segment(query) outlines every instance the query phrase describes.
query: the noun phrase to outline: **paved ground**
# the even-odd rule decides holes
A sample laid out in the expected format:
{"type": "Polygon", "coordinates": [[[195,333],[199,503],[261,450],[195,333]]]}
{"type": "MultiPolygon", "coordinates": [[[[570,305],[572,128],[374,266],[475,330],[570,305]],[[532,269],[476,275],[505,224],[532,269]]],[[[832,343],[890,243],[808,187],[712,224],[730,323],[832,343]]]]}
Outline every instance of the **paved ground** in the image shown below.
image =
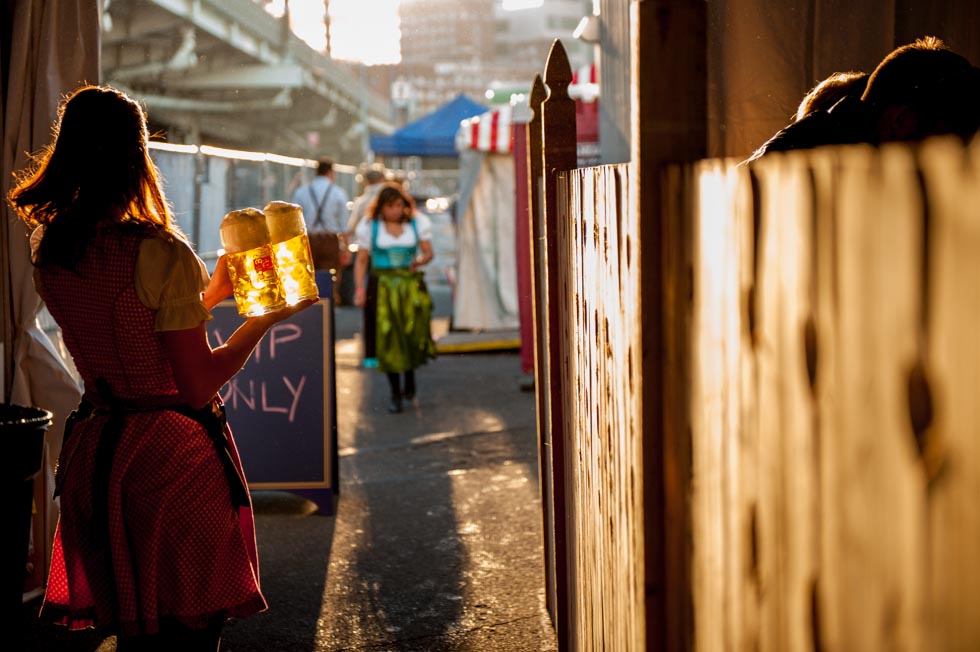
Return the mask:
{"type": "MultiPolygon", "coordinates": [[[[516,353],[444,356],[418,372],[419,395],[403,414],[386,413],[386,384],[382,375],[359,367],[359,310],[341,307],[338,311],[338,380],[341,493],[336,516],[319,516],[311,503],[285,492],[255,493],[263,588],[271,607],[268,612],[228,625],[224,635],[223,652],[430,651],[541,651],[557,649],[544,604],[533,394],[518,390],[519,364],[516,353]]],[[[115,642],[92,632],[71,636],[32,621],[24,650],[54,652],[73,650],[112,652],[115,642]]],[[[448,315],[448,290],[434,286],[438,314],[448,315]]]]}

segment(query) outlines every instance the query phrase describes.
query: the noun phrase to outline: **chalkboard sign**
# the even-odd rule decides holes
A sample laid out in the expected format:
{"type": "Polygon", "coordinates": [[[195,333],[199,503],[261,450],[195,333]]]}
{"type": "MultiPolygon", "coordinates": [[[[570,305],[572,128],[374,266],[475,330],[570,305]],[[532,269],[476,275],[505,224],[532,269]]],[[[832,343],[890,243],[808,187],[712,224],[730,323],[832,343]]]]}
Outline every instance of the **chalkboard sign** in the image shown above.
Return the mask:
{"type": "MultiPolygon", "coordinates": [[[[229,423],[238,446],[250,488],[296,490],[336,489],[336,431],[332,317],[330,301],[322,298],[319,303],[273,326],[265,335],[241,371],[221,389],[220,395],[225,404],[229,423]]],[[[233,302],[223,302],[212,310],[213,319],[206,324],[211,345],[219,346],[244,322],[233,302]]],[[[307,496],[311,492],[297,491],[307,496]]]]}

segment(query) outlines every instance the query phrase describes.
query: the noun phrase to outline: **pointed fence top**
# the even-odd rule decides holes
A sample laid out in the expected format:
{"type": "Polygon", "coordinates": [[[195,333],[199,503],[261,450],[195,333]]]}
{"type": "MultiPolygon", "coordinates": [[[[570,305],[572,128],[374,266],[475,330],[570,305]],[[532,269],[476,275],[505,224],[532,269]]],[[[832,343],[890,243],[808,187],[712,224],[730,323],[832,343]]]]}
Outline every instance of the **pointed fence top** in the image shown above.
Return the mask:
{"type": "Polygon", "coordinates": [[[531,87],[530,92],[529,105],[534,113],[535,117],[538,117],[538,111],[541,105],[545,100],[547,96],[547,91],[540,75],[536,74],[531,87]]]}
{"type": "Polygon", "coordinates": [[[546,83],[552,94],[555,93],[556,88],[567,88],[571,82],[573,77],[568,57],[560,39],[556,39],[551,47],[545,69],[544,82],[546,83]]]}

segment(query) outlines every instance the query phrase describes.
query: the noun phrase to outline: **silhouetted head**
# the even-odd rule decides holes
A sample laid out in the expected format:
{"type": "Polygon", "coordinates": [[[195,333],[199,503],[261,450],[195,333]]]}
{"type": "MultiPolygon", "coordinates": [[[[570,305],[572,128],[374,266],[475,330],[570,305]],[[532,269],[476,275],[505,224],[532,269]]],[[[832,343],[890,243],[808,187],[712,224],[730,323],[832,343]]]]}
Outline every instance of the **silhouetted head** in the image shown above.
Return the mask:
{"type": "Polygon", "coordinates": [[[808,149],[828,145],[840,145],[874,141],[874,134],[867,108],[860,98],[853,96],[844,96],[829,109],[815,111],[791,123],[779,131],[755,151],[745,162],[753,161],[773,152],[782,152],[801,149],[808,149]]]}
{"type": "Polygon", "coordinates": [[[17,181],[9,196],[12,206],[29,226],[47,225],[45,240],[42,244],[40,262],[53,262],[73,268],[99,221],[148,225],[175,232],[156,169],[147,149],[147,128],[145,114],[139,104],[118,90],[102,86],[84,86],[73,92],[59,108],[59,117],[53,129],[54,141],[34,157],[30,167],[18,174],[17,181]]]}
{"type": "Polygon", "coordinates": [[[980,71],[962,56],[948,49],[939,38],[927,37],[896,49],[887,56],[872,73],[862,99],[868,106],[874,121],[875,134],[879,142],[919,140],[933,135],[955,134],[967,139],[980,129],[980,71]]]}
{"type": "Polygon", "coordinates": [[[852,93],[846,94],[827,110],[812,111],[780,131],[753,153],[748,162],[771,152],[810,148],[823,145],[844,144],[865,142],[875,144],[893,141],[914,141],[937,135],[955,134],[965,139],[972,137],[980,128],[980,70],[963,57],[948,49],[941,40],[934,37],[927,37],[896,49],[883,59],[866,81],[866,88],[859,99],[852,93]]]}
{"type": "Polygon", "coordinates": [[[795,121],[799,121],[809,114],[819,111],[828,111],[839,101],[845,97],[861,97],[866,88],[870,74],[862,72],[838,72],[831,75],[819,83],[805,95],[798,108],[795,121]]]}

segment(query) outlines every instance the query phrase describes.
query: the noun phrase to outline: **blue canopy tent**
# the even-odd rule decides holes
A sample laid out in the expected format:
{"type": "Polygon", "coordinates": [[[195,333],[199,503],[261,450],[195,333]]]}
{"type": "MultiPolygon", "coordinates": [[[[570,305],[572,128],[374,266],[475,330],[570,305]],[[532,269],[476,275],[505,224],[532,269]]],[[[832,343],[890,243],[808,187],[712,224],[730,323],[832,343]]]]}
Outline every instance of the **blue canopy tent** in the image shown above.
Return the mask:
{"type": "Polygon", "coordinates": [[[443,106],[417,120],[406,125],[391,135],[371,135],[370,140],[371,150],[377,154],[396,156],[456,157],[455,140],[461,121],[486,112],[487,107],[471,100],[461,93],[443,106]]]}

